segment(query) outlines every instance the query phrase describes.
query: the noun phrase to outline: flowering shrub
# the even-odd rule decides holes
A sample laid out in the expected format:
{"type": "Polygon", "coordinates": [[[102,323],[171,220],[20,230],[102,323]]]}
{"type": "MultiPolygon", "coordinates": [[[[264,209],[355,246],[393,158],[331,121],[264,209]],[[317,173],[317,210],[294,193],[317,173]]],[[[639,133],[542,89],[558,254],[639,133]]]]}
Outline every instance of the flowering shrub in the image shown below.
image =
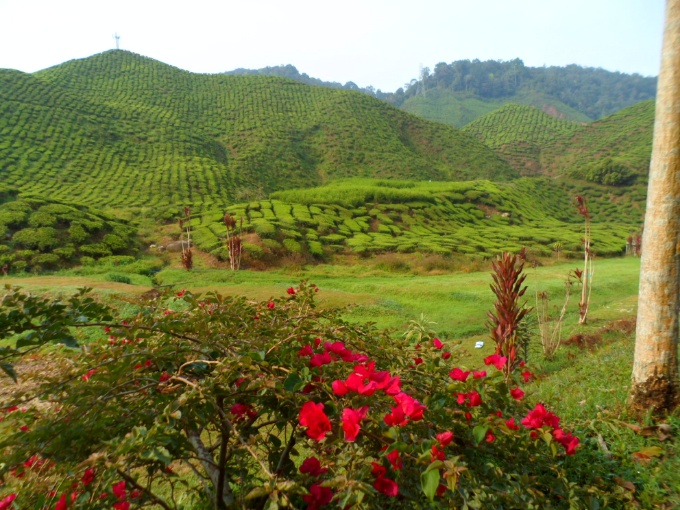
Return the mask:
{"type": "MultiPolygon", "coordinates": [[[[106,325],[108,338],[74,355],[71,371],[24,396],[30,407],[24,412],[5,412],[1,421],[4,489],[0,496],[0,508],[153,508],[175,509],[207,503],[212,508],[340,507],[385,508],[513,508],[584,507],[611,502],[613,492],[605,480],[569,472],[580,443],[544,405],[529,405],[521,388],[531,376],[530,370],[508,371],[502,356],[490,357],[485,371],[462,368],[459,353],[439,339],[417,346],[368,326],[346,323],[335,310],[318,310],[314,302],[316,287],[304,283],[280,297],[259,303],[215,294],[200,296],[187,292],[143,303],[137,316],[106,325]]],[[[13,303],[21,302],[16,289],[13,303]]]]}

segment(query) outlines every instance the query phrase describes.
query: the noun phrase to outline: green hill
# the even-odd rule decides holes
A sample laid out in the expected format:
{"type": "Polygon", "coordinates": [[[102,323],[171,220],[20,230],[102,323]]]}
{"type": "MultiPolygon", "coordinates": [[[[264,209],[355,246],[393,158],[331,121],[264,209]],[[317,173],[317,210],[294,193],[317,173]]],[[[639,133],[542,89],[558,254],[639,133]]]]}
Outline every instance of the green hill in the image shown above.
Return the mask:
{"type": "Polygon", "coordinates": [[[310,86],[277,77],[209,75],[193,74],[129,52],[114,50],[30,74],[0,69],[0,172],[3,182],[27,191],[99,206],[117,207],[198,204],[223,204],[285,188],[318,185],[334,179],[353,176],[443,180],[487,179],[502,180],[517,176],[510,166],[476,139],[455,129],[409,115],[383,102],[357,92],[310,86]]]}
{"type": "Polygon", "coordinates": [[[497,151],[516,169],[523,175],[541,174],[540,156],[543,148],[553,145],[578,130],[580,125],[570,121],[553,117],[533,107],[515,104],[508,104],[488,114],[477,119],[465,127],[464,131],[477,137],[489,147],[497,151]]]}
{"type": "Polygon", "coordinates": [[[452,91],[448,89],[434,89],[427,91],[426,95],[421,94],[410,97],[403,102],[400,107],[403,110],[427,119],[443,123],[460,128],[487,114],[492,112],[506,104],[512,103],[535,107],[554,117],[579,122],[592,122],[590,118],[556,99],[538,92],[524,92],[505,98],[482,98],[471,94],[452,91]]]}
{"type": "Polygon", "coordinates": [[[465,127],[464,131],[477,137],[507,161],[522,175],[564,175],[577,179],[610,185],[630,184],[636,180],[641,184],[645,184],[651,155],[654,115],[654,101],[644,101],[590,124],[579,124],[552,117],[532,107],[516,105],[507,105],[476,120],[465,127]]]}
{"type": "Polygon", "coordinates": [[[544,168],[550,173],[565,173],[577,178],[598,181],[592,177],[597,174],[598,169],[606,165],[617,166],[637,178],[640,183],[646,183],[651,156],[654,120],[655,102],[650,100],[638,103],[593,123],[581,127],[545,151],[543,161],[544,168]]]}
{"type": "MultiPolygon", "coordinates": [[[[385,252],[450,254],[455,253],[490,257],[505,250],[516,252],[524,246],[535,254],[550,256],[556,242],[561,243],[561,250],[567,255],[578,256],[582,255],[583,218],[577,214],[574,199],[577,194],[586,196],[593,220],[593,249],[601,256],[621,255],[630,232],[638,228],[643,215],[644,197],[592,185],[580,186],[546,179],[526,178],[504,183],[477,181],[441,183],[352,179],[333,182],[325,187],[289,190],[273,193],[270,199],[232,205],[227,211],[243,223],[244,249],[250,258],[275,261],[288,254],[301,254],[321,259],[332,253],[372,254],[385,252]]],[[[203,250],[223,259],[228,257],[224,242],[226,228],[222,222],[223,210],[214,210],[192,220],[194,242],[203,250]]]]}

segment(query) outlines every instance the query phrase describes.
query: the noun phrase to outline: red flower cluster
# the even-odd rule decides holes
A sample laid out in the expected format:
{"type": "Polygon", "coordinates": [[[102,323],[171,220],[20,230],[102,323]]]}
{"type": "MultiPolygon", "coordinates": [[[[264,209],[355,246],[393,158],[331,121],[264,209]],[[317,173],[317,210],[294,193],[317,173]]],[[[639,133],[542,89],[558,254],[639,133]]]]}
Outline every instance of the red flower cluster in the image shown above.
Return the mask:
{"type": "Polygon", "coordinates": [[[16,494],[11,494],[4,498],[4,499],[0,500],[0,510],[6,510],[10,508],[12,504],[12,503],[16,498],[16,494]]]}
{"type": "Polygon", "coordinates": [[[367,365],[365,364],[355,365],[353,371],[344,382],[339,380],[332,383],[332,387],[335,394],[339,396],[343,396],[351,391],[366,396],[372,396],[376,391],[381,390],[390,395],[394,395],[400,392],[400,376],[392,377],[388,371],[375,371],[375,362],[371,362],[367,365]]]}
{"type": "Polygon", "coordinates": [[[343,409],[342,418],[342,426],[345,436],[346,441],[350,442],[354,442],[360,431],[360,423],[365,417],[369,408],[366,406],[356,409],[347,408],[343,409]]]}
{"type": "Polygon", "coordinates": [[[459,368],[454,368],[449,374],[449,375],[454,381],[465,382],[469,376],[471,372],[467,371],[468,372],[465,372],[459,368]]]}
{"type": "Polygon", "coordinates": [[[308,495],[305,495],[301,498],[307,503],[307,510],[315,510],[330,503],[333,498],[333,493],[331,489],[327,487],[323,487],[318,484],[313,484],[310,488],[308,495]]]}
{"type": "Polygon", "coordinates": [[[441,350],[444,346],[444,344],[438,338],[434,338],[433,341],[433,345],[436,349],[441,350]]]}
{"type": "Polygon", "coordinates": [[[376,478],[373,487],[379,492],[391,497],[395,497],[398,495],[399,487],[394,481],[386,477],[387,469],[380,464],[373,462],[372,463],[373,468],[372,473],[376,478]]]}
{"type": "Polygon", "coordinates": [[[486,357],[484,360],[485,365],[494,365],[498,370],[502,370],[505,365],[507,361],[507,357],[501,356],[498,354],[493,354],[493,355],[486,357]]]}
{"type": "Polygon", "coordinates": [[[84,381],[88,381],[92,376],[95,372],[95,369],[89,369],[87,373],[82,376],[81,379],[84,381]]]}
{"type": "Polygon", "coordinates": [[[326,468],[322,468],[319,460],[315,457],[309,457],[303,461],[299,469],[300,473],[309,475],[315,477],[319,476],[327,472],[329,470],[326,468]]]}
{"type": "Polygon", "coordinates": [[[515,388],[510,390],[510,394],[514,400],[522,400],[525,394],[524,391],[519,388],[515,388]]]}
{"type": "MultiPolygon", "coordinates": [[[[535,407],[521,422],[526,428],[533,429],[538,429],[547,426],[552,428],[552,434],[554,439],[565,447],[566,455],[573,455],[579,444],[579,439],[568,432],[563,431],[559,426],[560,418],[553,413],[547,411],[543,405],[539,403],[535,407]]],[[[534,431],[532,431],[531,438],[535,437],[534,431]]]]}
{"type": "Polygon", "coordinates": [[[320,441],[324,439],[327,433],[331,431],[331,426],[330,421],[323,410],[324,406],[322,403],[306,402],[302,407],[299,417],[299,423],[303,426],[308,427],[306,432],[309,437],[317,441],[320,441]]]}
{"type": "MultiPolygon", "coordinates": [[[[298,353],[298,357],[311,357],[310,362],[310,367],[320,367],[324,365],[329,364],[339,359],[345,362],[358,362],[360,363],[368,361],[368,357],[362,354],[353,352],[345,347],[344,342],[336,342],[332,343],[328,342],[324,344],[324,352],[315,354],[312,345],[307,345],[300,349],[298,353]]],[[[318,339],[317,348],[320,343],[320,339],[318,339]]]]}
{"type": "Polygon", "coordinates": [[[246,416],[251,419],[255,418],[258,414],[252,406],[248,404],[238,403],[232,405],[230,409],[230,413],[236,417],[234,421],[237,422],[244,420],[246,416]]]}
{"type": "Polygon", "coordinates": [[[457,393],[457,404],[463,404],[467,402],[467,407],[474,407],[478,406],[482,404],[482,400],[480,394],[474,390],[468,393],[457,393]]]}

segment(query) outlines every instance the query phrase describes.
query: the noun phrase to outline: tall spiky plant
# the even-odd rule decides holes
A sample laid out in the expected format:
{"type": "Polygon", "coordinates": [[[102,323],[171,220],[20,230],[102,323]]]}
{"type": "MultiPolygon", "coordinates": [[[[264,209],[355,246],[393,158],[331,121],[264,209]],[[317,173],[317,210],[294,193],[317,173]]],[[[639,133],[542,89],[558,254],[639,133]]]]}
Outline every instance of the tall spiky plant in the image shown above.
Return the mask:
{"type": "Polygon", "coordinates": [[[183,267],[188,271],[193,270],[193,256],[191,248],[191,232],[189,222],[191,215],[191,209],[185,206],[183,210],[184,218],[180,218],[179,223],[180,229],[182,233],[180,239],[182,251],[181,254],[181,262],[183,267]],[[186,237],[186,248],[185,243],[183,237],[186,237]]]}
{"type": "MultiPolygon", "coordinates": [[[[582,196],[576,196],[578,212],[584,217],[585,225],[584,237],[582,240],[584,247],[584,269],[579,278],[581,281],[581,298],[579,304],[579,324],[586,324],[592,287],[592,282],[594,269],[593,266],[593,254],[591,248],[591,218],[585,200],[582,196]]],[[[579,274],[577,271],[577,278],[579,274]]]]}
{"type": "MultiPolygon", "coordinates": [[[[226,244],[229,255],[230,267],[232,271],[240,270],[241,257],[243,248],[240,236],[236,233],[237,219],[228,213],[225,213],[223,221],[227,230],[226,244]]],[[[239,231],[242,230],[243,220],[241,217],[239,231]]]]}
{"type": "Polygon", "coordinates": [[[496,345],[496,354],[507,358],[507,362],[503,368],[507,376],[520,362],[517,355],[518,327],[531,308],[526,308],[526,302],[519,302],[528,287],[522,286],[526,277],[523,271],[524,261],[513,254],[504,252],[492,264],[492,275],[493,283],[489,286],[496,297],[493,310],[488,313],[488,319],[486,324],[496,345]]]}

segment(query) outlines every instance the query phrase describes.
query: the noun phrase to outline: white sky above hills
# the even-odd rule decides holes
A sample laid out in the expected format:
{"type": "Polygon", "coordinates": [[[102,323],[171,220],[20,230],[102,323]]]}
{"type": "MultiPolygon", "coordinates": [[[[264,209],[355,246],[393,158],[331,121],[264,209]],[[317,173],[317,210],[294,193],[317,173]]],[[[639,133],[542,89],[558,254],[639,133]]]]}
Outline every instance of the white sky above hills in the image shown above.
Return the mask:
{"type": "Polygon", "coordinates": [[[522,59],[527,66],[575,64],[649,76],[659,74],[665,1],[661,0],[346,0],[340,2],[327,0],[122,0],[106,2],[99,0],[0,0],[0,67],[31,72],[114,48],[113,33],[121,35],[120,47],[193,72],[217,73],[234,69],[291,64],[312,77],[344,83],[350,80],[363,87],[371,85],[384,91],[393,91],[418,76],[419,65],[433,69],[437,63],[463,59],[500,60],[522,59]]]}

